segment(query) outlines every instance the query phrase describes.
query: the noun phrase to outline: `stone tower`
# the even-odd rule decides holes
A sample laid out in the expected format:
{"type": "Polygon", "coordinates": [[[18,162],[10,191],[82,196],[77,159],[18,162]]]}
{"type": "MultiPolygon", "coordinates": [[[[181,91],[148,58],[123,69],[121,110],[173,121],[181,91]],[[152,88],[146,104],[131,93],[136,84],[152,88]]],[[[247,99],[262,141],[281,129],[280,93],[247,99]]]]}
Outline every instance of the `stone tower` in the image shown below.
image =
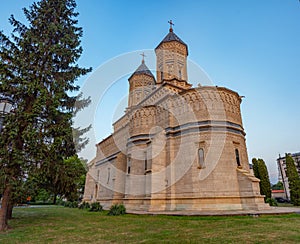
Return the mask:
{"type": "Polygon", "coordinates": [[[191,86],[185,87],[188,79],[187,74],[187,64],[188,48],[186,44],[173,32],[172,23],[170,20],[170,26],[169,33],[165,37],[159,44],[155,49],[157,61],[157,84],[160,84],[166,81],[182,88],[188,88],[191,86]]]}
{"type": "Polygon", "coordinates": [[[143,57],[141,65],[137,68],[135,72],[130,76],[128,80],[129,82],[129,93],[128,104],[128,108],[135,106],[143,100],[151,93],[154,88],[155,84],[155,78],[151,72],[146,65],[143,57]]]}

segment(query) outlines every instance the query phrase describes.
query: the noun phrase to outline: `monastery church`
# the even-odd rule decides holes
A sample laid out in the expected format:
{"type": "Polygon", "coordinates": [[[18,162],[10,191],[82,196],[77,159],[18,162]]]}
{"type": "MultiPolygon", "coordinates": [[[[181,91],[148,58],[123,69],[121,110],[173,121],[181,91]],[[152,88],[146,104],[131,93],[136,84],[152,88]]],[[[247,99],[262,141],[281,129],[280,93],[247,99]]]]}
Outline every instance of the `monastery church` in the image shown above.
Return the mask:
{"type": "Polygon", "coordinates": [[[186,210],[200,211],[215,210],[257,210],[269,208],[264,202],[264,197],[260,195],[259,180],[250,173],[245,138],[240,109],[241,99],[238,93],[224,87],[204,86],[193,87],[188,81],[187,66],[188,46],[174,32],[170,21],[170,31],[155,49],[156,59],[156,76],[147,68],[144,57],[140,65],[129,78],[129,87],[128,106],[123,116],[113,124],[113,133],[96,145],[97,150],[96,157],[90,162],[85,185],[84,201],[91,202],[100,202],[106,209],[116,203],[123,203],[127,210],[159,211],[186,210]]]}

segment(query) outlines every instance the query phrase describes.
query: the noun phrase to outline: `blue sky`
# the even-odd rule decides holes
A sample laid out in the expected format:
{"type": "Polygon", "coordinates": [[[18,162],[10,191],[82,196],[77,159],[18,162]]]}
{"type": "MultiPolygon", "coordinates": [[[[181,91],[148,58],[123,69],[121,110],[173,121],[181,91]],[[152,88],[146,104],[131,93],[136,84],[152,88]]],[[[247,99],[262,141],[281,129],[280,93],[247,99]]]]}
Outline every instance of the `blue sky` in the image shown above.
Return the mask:
{"type": "MultiPolygon", "coordinates": [[[[189,58],[203,68],[215,85],[224,86],[236,91],[245,97],[242,104],[243,123],[245,128],[249,158],[258,157],[263,158],[267,164],[272,182],[276,182],[277,178],[276,158],[286,152],[300,152],[300,132],[299,128],[300,114],[299,106],[300,78],[300,2],[296,0],[254,0],[250,1],[242,0],[209,0],[195,1],[191,0],[181,1],[175,0],[169,1],[125,1],[77,0],[79,15],[79,25],[83,27],[84,34],[82,40],[83,54],[79,62],[83,66],[87,67],[91,66],[96,73],[99,67],[120,55],[146,49],[154,49],[167,33],[169,27],[167,21],[172,19],[175,24],[174,31],[189,47],[189,58]]],[[[95,118],[90,118],[96,136],[95,140],[99,141],[111,133],[111,123],[115,118],[115,109],[128,91],[127,77],[126,75],[113,84],[99,104],[95,118]]],[[[12,29],[8,22],[9,15],[14,14],[17,19],[24,20],[21,8],[30,6],[32,0],[11,0],[2,2],[0,12],[1,19],[0,28],[8,35],[12,29]]],[[[138,52],[133,54],[132,71],[139,65],[141,58],[138,52]]],[[[91,158],[95,155],[94,143],[87,148],[85,156],[91,158]]],[[[93,83],[96,92],[102,84],[94,78],[93,83]]],[[[82,78],[77,82],[83,86],[87,78],[91,79],[92,75],[82,78]]],[[[111,72],[120,68],[112,67],[111,72]]]]}

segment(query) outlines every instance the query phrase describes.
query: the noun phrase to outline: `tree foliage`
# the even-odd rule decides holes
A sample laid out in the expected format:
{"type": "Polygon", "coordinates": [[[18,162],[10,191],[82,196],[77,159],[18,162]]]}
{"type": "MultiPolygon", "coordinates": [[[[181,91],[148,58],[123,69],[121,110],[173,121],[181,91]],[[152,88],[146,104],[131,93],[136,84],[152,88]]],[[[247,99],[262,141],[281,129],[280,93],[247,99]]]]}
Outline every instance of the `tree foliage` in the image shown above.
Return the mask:
{"type": "Polygon", "coordinates": [[[71,96],[72,92],[76,91],[80,88],[74,84],[77,78],[88,73],[91,69],[81,68],[76,63],[83,52],[79,42],[82,35],[82,28],[77,26],[77,19],[78,14],[75,10],[76,6],[75,0],[41,0],[27,9],[23,9],[28,25],[23,24],[11,16],[10,22],[14,29],[11,39],[0,32],[0,94],[11,98],[14,102],[14,109],[12,113],[5,117],[4,123],[5,127],[0,138],[0,162],[1,176],[3,183],[3,198],[0,216],[0,230],[7,229],[7,207],[12,198],[13,193],[29,174],[34,174],[42,169],[45,175],[51,174],[64,165],[64,160],[76,154],[72,134],[72,118],[76,96],[71,96]]]}
{"type": "Polygon", "coordinates": [[[272,185],[271,189],[272,187],[272,190],[283,190],[284,188],[283,183],[280,181],[279,180],[276,184],[272,185]]]}
{"type": "Polygon", "coordinates": [[[53,198],[53,203],[56,204],[56,196],[67,198],[68,201],[78,201],[79,198],[83,191],[85,180],[85,176],[87,171],[85,167],[85,163],[76,156],[72,156],[60,162],[58,162],[52,165],[47,164],[43,165],[39,170],[40,175],[37,176],[37,180],[39,181],[38,187],[45,189],[52,194],[53,198]]]}
{"type": "Polygon", "coordinates": [[[265,200],[269,198],[271,198],[271,186],[270,182],[267,168],[265,163],[263,159],[259,159],[253,158],[252,161],[254,174],[260,181],[259,186],[260,184],[260,193],[265,196],[265,200]]]}
{"type": "MultiPolygon", "coordinates": [[[[91,125],[89,125],[89,126],[85,128],[81,128],[79,127],[73,128],[73,139],[75,146],[76,151],[79,152],[87,145],[89,141],[88,138],[82,136],[86,133],[91,129],[91,125]]],[[[77,113],[81,111],[88,106],[91,102],[91,101],[90,97],[87,98],[83,98],[83,94],[81,93],[78,95],[77,95],[75,104],[74,105],[73,115],[76,116],[77,113]]]]}
{"type": "Polygon", "coordinates": [[[295,165],[293,158],[288,154],[286,154],[286,174],[288,178],[289,187],[290,191],[290,195],[291,201],[295,206],[299,206],[300,204],[300,178],[295,165]]]}

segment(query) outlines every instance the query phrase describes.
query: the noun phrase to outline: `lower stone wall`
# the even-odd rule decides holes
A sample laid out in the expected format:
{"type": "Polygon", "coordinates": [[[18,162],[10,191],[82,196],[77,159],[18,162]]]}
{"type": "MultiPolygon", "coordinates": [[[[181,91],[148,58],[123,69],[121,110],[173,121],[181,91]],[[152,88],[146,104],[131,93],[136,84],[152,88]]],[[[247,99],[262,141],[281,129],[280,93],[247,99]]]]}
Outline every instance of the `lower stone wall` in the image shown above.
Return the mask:
{"type": "Polygon", "coordinates": [[[98,200],[105,209],[109,209],[111,205],[118,203],[119,204],[124,204],[127,210],[132,211],[150,211],[148,212],[157,211],[218,211],[241,210],[261,210],[270,209],[269,205],[265,204],[263,196],[249,196],[245,197],[235,196],[228,196],[224,197],[218,197],[196,198],[164,198],[158,199],[142,198],[120,199],[104,199],[98,200]]]}

